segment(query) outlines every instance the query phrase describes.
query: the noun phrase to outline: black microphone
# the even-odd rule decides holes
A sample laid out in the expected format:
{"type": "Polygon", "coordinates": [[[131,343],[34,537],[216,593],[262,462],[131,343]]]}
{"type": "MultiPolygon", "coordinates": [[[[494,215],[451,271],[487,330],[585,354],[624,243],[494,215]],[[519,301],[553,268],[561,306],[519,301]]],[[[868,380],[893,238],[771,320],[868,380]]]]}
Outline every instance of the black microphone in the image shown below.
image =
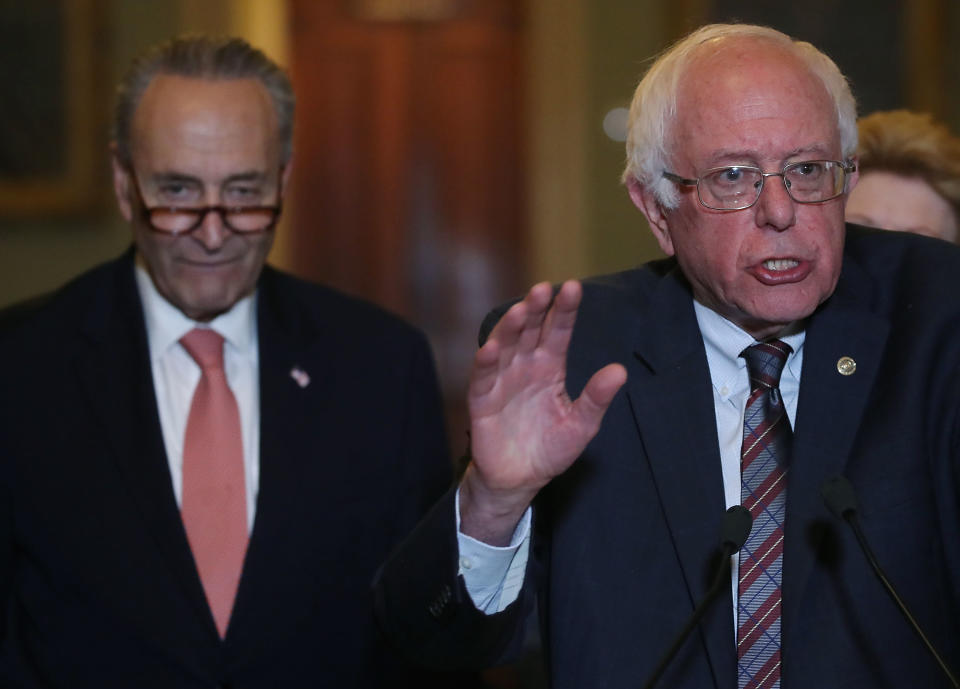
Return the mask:
{"type": "Polygon", "coordinates": [[[954,688],[960,689],[960,684],[954,674],[924,633],[919,625],[886,576],[875,557],[860,526],[857,515],[858,503],[853,486],[844,476],[839,475],[826,481],[821,487],[821,494],[827,507],[836,517],[845,521],[849,524],[868,562],[888,593],[940,667],[954,688]]]}
{"type": "Polygon", "coordinates": [[[739,551],[749,536],[753,520],[749,511],[741,505],[734,505],[726,511],[721,526],[721,539],[722,556],[714,577],[705,597],[695,609],[686,624],[662,658],[647,682],[643,685],[645,689],[652,689],[671,661],[689,634],[703,616],[711,604],[722,590],[725,582],[729,584],[729,568],[729,558],[735,552],[739,551]]]}

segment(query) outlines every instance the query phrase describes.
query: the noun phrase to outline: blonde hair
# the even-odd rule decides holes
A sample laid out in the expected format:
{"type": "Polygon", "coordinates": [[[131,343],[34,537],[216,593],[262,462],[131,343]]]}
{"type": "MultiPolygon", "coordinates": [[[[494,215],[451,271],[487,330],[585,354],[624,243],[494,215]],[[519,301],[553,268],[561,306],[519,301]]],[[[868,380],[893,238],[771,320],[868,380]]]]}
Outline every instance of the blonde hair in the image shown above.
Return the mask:
{"type": "Polygon", "coordinates": [[[670,122],[677,116],[677,97],[680,80],[698,48],[704,43],[722,38],[765,40],[782,47],[799,58],[824,85],[834,103],[844,159],[852,156],[857,144],[856,105],[847,80],[833,61],[810,43],[795,40],[783,33],[765,26],[742,24],[710,24],[702,27],[683,38],[668,49],[655,61],[638,85],[630,108],[626,146],[627,163],[621,181],[628,183],[634,180],[653,190],[659,203],[666,208],[675,208],[680,198],[674,185],[661,176],[667,168],[667,139],[670,122]]]}
{"type": "Polygon", "coordinates": [[[960,139],[953,135],[946,126],[935,121],[930,114],[906,110],[877,111],[859,120],[859,165],[862,172],[881,171],[921,178],[950,204],[956,216],[960,222],[960,139]]]}

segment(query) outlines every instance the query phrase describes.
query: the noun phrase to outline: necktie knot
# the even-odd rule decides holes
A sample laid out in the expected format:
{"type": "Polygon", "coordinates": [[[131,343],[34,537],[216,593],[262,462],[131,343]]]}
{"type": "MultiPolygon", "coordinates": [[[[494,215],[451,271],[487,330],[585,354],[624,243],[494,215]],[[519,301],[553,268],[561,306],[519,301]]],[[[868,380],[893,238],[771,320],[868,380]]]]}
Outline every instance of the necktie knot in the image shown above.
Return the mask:
{"type": "Polygon", "coordinates": [[[204,372],[223,369],[223,350],[224,338],[214,330],[207,328],[195,328],[181,338],[180,343],[204,372]]]}
{"type": "Polygon", "coordinates": [[[751,390],[754,391],[760,387],[764,387],[769,389],[778,388],[782,371],[788,356],[793,349],[781,340],[774,340],[755,344],[744,349],[741,355],[746,361],[751,390]]]}

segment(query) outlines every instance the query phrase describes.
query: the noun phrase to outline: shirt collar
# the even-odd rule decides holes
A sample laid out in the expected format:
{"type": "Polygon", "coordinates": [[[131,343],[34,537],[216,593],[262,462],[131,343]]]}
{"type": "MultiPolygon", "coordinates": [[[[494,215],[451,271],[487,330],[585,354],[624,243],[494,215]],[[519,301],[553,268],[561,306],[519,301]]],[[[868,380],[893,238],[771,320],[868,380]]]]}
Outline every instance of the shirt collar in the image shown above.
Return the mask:
{"type": "MultiPolygon", "coordinates": [[[[711,309],[694,300],[694,308],[700,331],[703,337],[712,383],[715,389],[725,398],[744,385],[750,386],[745,373],[746,361],[739,355],[744,349],[757,342],[749,333],[711,309]]],[[[779,338],[791,347],[792,351],[787,360],[786,367],[788,374],[795,380],[799,381],[802,358],[802,350],[805,339],[805,331],[802,327],[779,338]]]]}
{"type": "Polygon", "coordinates": [[[207,323],[200,323],[189,318],[160,294],[139,256],[135,264],[135,277],[144,312],[149,348],[153,360],[163,356],[188,332],[197,327],[209,327],[222,335],[229,344],[242,354],[255,353],[256,333],[256,302],[255,293],[242,298],[229,310],[207,323]]]}

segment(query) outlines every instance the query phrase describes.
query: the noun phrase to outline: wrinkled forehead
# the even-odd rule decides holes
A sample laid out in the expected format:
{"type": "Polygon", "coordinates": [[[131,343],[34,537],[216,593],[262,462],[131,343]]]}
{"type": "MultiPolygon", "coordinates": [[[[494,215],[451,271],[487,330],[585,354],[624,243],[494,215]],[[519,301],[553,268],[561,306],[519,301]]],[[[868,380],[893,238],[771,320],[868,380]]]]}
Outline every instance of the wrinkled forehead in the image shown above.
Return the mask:
{"type": "Polygon", "coordinates": [[[839,155],[839,135],[835,105],[825,85],[802,59],[789,47],[770,40],[755,39],[720,39],[707,42],[697,48],[679,78],[677,92],[677,114],[668,140],[673,153],[681,155],[692,147],[722,150],[742,147],[749,151],[777,156],[794,146],[802,151],[812,148],[830,149],[831,156],[839,155]]]}
{"type": "Polygon", "coordinates": [[[133,119],[132,151],[134,159],[158,170],[185,172],[244,169],[274,168],[279,164],[280,148],[276,117],[266,91],[260,83],[252,79],[232,79],[212,80],[166,75],[160,75],[153,80],[144,92],[133,119]]]}

